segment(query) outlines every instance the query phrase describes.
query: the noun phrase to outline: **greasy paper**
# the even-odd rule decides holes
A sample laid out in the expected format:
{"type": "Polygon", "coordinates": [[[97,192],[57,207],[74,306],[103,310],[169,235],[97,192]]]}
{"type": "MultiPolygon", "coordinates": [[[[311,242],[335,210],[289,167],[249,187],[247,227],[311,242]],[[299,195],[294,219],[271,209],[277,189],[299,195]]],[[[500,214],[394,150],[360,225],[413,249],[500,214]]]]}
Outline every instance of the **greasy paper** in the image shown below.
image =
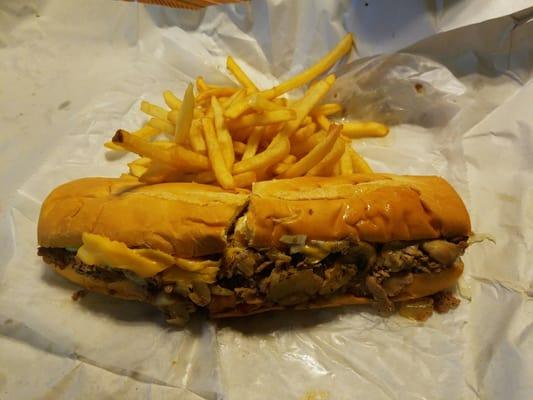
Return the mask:
{"type": "Polygon", "coordinates": [[[0,117],[3,125],[0,140],[0,255],[0,398],[108,398],[264,399],[268,398],[371,399],[530,399],[533,379],[532,283],[533,201],[533,85],[531,79],[533,64],[533,11],[527,1],[404,2],[401,7],[378,1],[262,1],[189,11],[107,0],[63,2],[22,0],[0,3],[0,117]],[[36,255],[36,227],[41,202],[55,185],[83,176],[118,176],[132,157],[110,153],[103,146],[117,128],[134,129],[146,119],[138,109],[143,98],[162,105],[161,93],[168,88],[181,95],[188,82],[200,74],[213,83],[232,83],[225,69],[225,57],[232,54],[260,87],[267,87],[303,69],[324,54],[348,31],[355,32],[358,51],[335,67],[338,80],[330,95],[341,99],[351,118],[375,118],[393,126],[388,137],[356,141],[355,146],[376,171],[410,174],[438,174],[449,180],[465,200],[476,232],[492,234],[497,243],[484,242],[467,250],[465,276],[460,285],[461,307],[420,324],[397,316],[384,320],[366,307],[259,315],[247,319],[210,322],[198,315],[184,330],[167,326],[158,312],[148,306],[92,294],[74,302],[70,296],[78,288],[51,272],[36,255]]]}

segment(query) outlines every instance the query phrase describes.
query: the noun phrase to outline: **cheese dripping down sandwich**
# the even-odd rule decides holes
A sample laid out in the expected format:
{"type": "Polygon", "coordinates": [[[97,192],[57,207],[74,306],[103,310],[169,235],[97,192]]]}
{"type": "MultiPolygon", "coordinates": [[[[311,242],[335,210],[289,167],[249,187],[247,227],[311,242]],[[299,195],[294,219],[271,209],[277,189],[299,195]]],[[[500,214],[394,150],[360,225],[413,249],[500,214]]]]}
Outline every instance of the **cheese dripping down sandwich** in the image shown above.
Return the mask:
{"type": "Polygon", "coordinates": [[[192,183],[168,183],[149,185],[132,180],[105,178],[87,178],[70,182],[56,188],[43,203],[38,226],[39,255],[62,276],[88,290],[153,304],[165,312],[168,323],[183,324],[196,309],[206,308],[212,317],[242,316],[278,309],[309,309],[371,303],[383,314],[394,312],[395,305],[440,294],[454,286],[463,270],[462,256],[471,230],[468,212],[455,190],[442,178],[430,176],[400,176],[384,174],[355,174],[350,176],[298,178],[255,183],[252,190],[225,191],[217,187],[192,183]]]}

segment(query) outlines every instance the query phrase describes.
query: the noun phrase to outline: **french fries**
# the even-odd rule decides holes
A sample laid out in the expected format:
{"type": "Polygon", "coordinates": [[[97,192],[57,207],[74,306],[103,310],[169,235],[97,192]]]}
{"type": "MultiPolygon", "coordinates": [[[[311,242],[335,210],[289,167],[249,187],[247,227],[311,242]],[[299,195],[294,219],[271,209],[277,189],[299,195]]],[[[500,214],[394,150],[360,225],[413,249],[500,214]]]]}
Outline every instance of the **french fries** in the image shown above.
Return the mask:
{"type": "Polygon", "coordinates": [[[237,83],[237,87],[212,85],[199,75],[193,84],[188,84],[182,100],[169,90],[162,92],[165,107],[142,100],[139,108],[150,118],[141,128],[132,132],[119,130],[105,146],[111,150],[129,151],[138,154],[140,158],[128,164],[129,170],[124,179],[135,179],[148,183],[184,181],[218,185],[228,190],[250,187],[255,181],[276,178],[289,178],[306,175],[311,176],[347,175],[356,172],[373,172],[368,164],[351,146],[352,139],[383,136],[388,134],[389,129],[386,125],[372,121],[345,121],[336,124],[335,118],[343,117],[344,107],[337,103],[321,103],[337,79],[334,74],[323,75],[353,47],[353,37],[349,33],[327,54],[315,64],[293,77],[271,88],[263,89],[257,86],[230,55],[225,66],[237,83]],[[307,84],[304,95],[298,98],[279,97],[290,91],[307,84]]]}
{"type": "Polygon", "coordinates": [[[331,150],[339,137],[342,125],[332,124],[325,140],[316,146],[307,154],[298,161],[289,167],[284,173],[280,175],[280,178],[292,178],[304,175],[322,160],[324,159],[331,150]]]}
{"type": "Polygon", "coordinates": [[[208,118],[203,118],[202,121],[204,136],[211,165],[211,167],[218,182],[223,188],[228,189],[235,187],[234,179],[229,170],[223,157],[215,131],[212,120],[208,118]]]}

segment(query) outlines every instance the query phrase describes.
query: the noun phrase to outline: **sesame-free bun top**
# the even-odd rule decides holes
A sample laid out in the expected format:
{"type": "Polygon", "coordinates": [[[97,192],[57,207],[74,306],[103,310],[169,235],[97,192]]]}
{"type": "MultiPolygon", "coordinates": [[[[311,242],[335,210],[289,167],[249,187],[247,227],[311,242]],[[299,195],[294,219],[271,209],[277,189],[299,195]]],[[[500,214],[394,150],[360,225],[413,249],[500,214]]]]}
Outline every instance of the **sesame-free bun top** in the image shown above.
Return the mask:
{"type": "Polygon", "coordinates": [[[324,177],[304,177],[292,179],[259,182],[254,185],[247,214],[247,223],[250,245],[258,248],[280,246],[280,238],[284,235],[305,234],[307,239],[324,240],[337,240],[349,237],[353,239],[380,243],[398,240],[421,240],[439,238],[450,238],[469,235],[471,231],[469,215],[459,195],[444,179],[434,176],[403,176],[384,174],[356,174],[348,176],[324,177]]]}
{"type": "Polygon", "coordinates": [[[95,233],[126,244],[130,248],[148,248],[157,249],[178,257],[195,257],[222,253],[226,244],[226,231],[231,223],[242,210],[248,199],[247,191],[228,192],[214,186],[191,183],[167,183],[152,185],[143,184],[134,180],[106,178],[86,178],[69,182],[54,189],[43,203],[38,225],[38,244],[44,247],[76,248],[82,245],[82,232],[95,233]]]}

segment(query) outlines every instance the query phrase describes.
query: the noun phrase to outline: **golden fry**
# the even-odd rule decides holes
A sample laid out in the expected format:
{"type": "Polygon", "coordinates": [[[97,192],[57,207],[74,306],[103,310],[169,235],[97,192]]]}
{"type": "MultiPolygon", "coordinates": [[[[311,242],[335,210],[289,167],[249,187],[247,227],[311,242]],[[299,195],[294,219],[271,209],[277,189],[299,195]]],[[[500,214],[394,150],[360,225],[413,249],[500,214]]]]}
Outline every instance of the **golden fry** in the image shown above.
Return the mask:
{"type": "Polygon", "coordinates": [[[345,142],[340,138],[338,138],[330,152],[317,164],[309,170],[306,174],[310,176],[330,176],[336,163],[340,160],[345,151],[345,142]]]}
{"type": "Polygon", "coordinates": [[[290,143],[287,136],[282,133],[280,133],[263,152],[259,153],[254,156],[236,163],[233,168],[233,173],[237,174],[253,170],[258,171],[269,167],[281,161],[289,154],[290,148],[290,143]]]}
{"type": "Polygon", "coordinates": [[[140,107],[141,111],[153,117],[165,120],[167,119],[168,111],[159,106],[156,105],[143,100],[141,103],[140,107]]]}
{"type": "Polygon", "coordinates": [[[202,153],[202,154],[206,153],[206,145],[202,133],[202,126],[201,121],[196,119],[192,121],[190,130],[189,135],[189,139],[193,150],[198,153],[202,153]]]}
{"type": "Polygon", "coordinates": [[[333,176],[337,176],[341,175],[341,171],[340,162],[338,162],[334,165],[333,172],[333,176]]]}
{"type": "Polygon", "coordinates": [[[326,139],[327,133],[321,130],[309,136],[307,140],[301,143],[295,143],[291,148],[291,153],[295,155],[296,157],[300,158],[304,156],[320,143],[326,139]]]}
{"type": "Polygon", "coordinates": [[[373,173],[373,171],[366,161],[352,148],[350,146],[349,151],[352,162],[354,172],[365,173],[373,173]]]}
{"type": "Polygon", "coordinates": [[[230,134],[226,128],[222,108],[216,97],[211,97],[211,104],[214,115],[216,133],[220,148],[228,171],[231,171],[233,165],[235,160],[235,152],[233,147],[232,138],[230,134]]]}
{"type": "Polygon", "coordinates": [[[218,183],[225,189],[229,189],[235,187],[235,182],[225,163],[216,135],[212,120],[208,118],[203,118],[202,121],[203,131],[209,157],[210,164],[218,183]]]}
{"type": "Polygon", "coordinates": [[[121,147],[122,146],[115,144],[117,143],[109,142],[105,142],[104,145],[107,149],[115,151],[128,151],[121,147]]]}
{"type": "Polygon", "coordinates": [[[147,168],[145,172],[139,177],[139,181],[144,183],[155,184],[165,182],[176,181],[180,181],[182,178],[183,172],[180,172],[178,169],[170,167],[166,164],[152,162],[147,168]]]}
{"type": "Polygon", "coordinates": [[[340,160],[340,172],[339,170],[340,175],[349,175],[353,174],[353,166],[350,154],[350,144],[348,143],[347,142],[345,150],[340,160]]]}
{"type": "Polygon", "coordinates": [[[233,141],[233,146],[235,153],[235,154],[243,155],[246,149],[246,144],[242,142],[238,141],[233,141]]]}
{"type": "Polygon", "coordinates": [[[234,60],[231,56],[227,56],[227,67],[230,71],[235,77],[240,84],[246,88],[251,89],[254,91],[258,90],[257,86],[251,80],[234,60]]]}
{"type": "Polygon", "coordinates": [[[297,118],[287,123],[282,131],[289,137],[298,129],[302,121],[316,104],[324,97],[335,81],[335,75],[329,75],[329,76],[315,84],[307,90],[303,98],[298,101],[292,106],[297,114],[297,118]]]}
{"type": "Polygon", "coordinates": [[[270,99],[277,97],[287,92],[303,85],[311,81],[322,74],[329,69],[341,58],[350,51],[353,44],[353,38],[351,33],[349,33],[340,41],[334,49],[311,67],[286,81],[266,91],[260,92],[265,98],[270,99]]]}
{"type": "Polygon", "coordinates": [[[339,113],[343,111],[343,108],[341,104],[335,103],[325,103],[327,104],[322,104],[315,107],[311,112],[312,115],[320,114],[321,115],[327,116],[339,113]]]}
{"type": "Polygon", "coordinates": [[[286,110],[268,111],[261,114],[251,114],[245,115],[239,118],[228,123],[230,129],[241,129],[246,127],[267,125],[282,122],[294,120],[296,118],[296,114],[293,110],[285,109],[286,110]]]}
{"type": "Polygon", "coordinates": [[[242,160],[248,159],[252,157],[256,154],[264,129],[260,127],[255,127],[253,133],[249,137],[246,146],[245,150],[242,156],[242,160]]]}
{"type": "Polygon", "coordinates": [[[253,171],[250,171],[235,175],[234,174],[235,187],[243,188],[252,186],[253,183],[257,181],[257,176],[255,172],[253,171]]]}
{"type": "Polygon", "coordinates": [[[126,131],[122,130],[118,130],[115,134],[112,140],[113,142],[126,150],[154,160],[162,162],[171,166],[173,162],[170,152],[168,150],[162,149],[145,140],[126,131]]]}
{"type": "Polygon", "coordinates": [[[147,124],[152,127],[159,130],[160,131],[169,134],[174,135],[174,132],[175,128],[173,124],[166,120],[164,120],[157,118],[151,118],[148,122],[147,124]]]}
{"type": "Polygon", "coordinates": [[[348,122],[343,122],[343,126],[342,135],[353,139],[357,138],[370,137],[382,137],[388,135],[389,129],[386,125],[376,122],[364,122],[350,121],[348,122]]]}
{"type": "Polygon", "coordinates": [[[310,124],[302,127],[297,130],[291,137],[291,143],[300,143],[306,140],[315,132],[316,128],[316,124],[312,123],[310,124]]]}
{"type": "Polygon", "coordinates": [[[320,143],[316,146],[307,154],[295,163],[290,166],[284,173],[280,175],[280,178],[292,178],[304,175],[317,164],[330,152],[338,138],[342,127],[341,125],[332,124],[325,140],[320,143]]]}
{"type": "Polygon", "coordinates": [[[194,111],[194,98],[193,89],[191,84],[189,84],[185,92],[183,102],[180,108],[175,127],[174,134],[175,142],[179,144],[185,143],[189,137],[189,133],[193,117],[194,111]]]}
{"type": "Polygon", "coordinates": [[[234,94],[238,91],[238,88],[228,87],[215,87],[211,86],[209,89],[199,94],[196,99],[199,102],[203,102],[201,101],[207,100],[209,101],[211,97],[215,96],[216,97],[226,96],[230,96],[234,94]]]}
{"type": "Polygon", "coordinates": [[[209,88],[205,81],[203,77],[199,76],[196,79],[196,86],[199,92],[203,92],[208,90],[209,88]]]}
{"type": "Polygon", "coordinates": [[[269,100],[257,94],[249,98],[249,103],[251,108],[258,112],[273,111],[284,110],[286,107],[276,102],[269,100]]]}
{"type": "Polygon", "coordinates": [[[171,149],[172,156],[174,161],[174,165],[179,166],[183,171],[188,172],[192,172],[199,171],[208,170],[210,165],[209,160],[206,156],[195,152],[188,149],[180,145],[177,145],[171,149]]]}
{"type": "Polygon", "coordinates": [[[151,126],[147,124],[141,128],[136,131],[132,132],[131,133],[144,139],[148,140],[162,132],[158,129],[151,126]]]}
{"type": "Polygon", "coordinates": [[[315,120],[321,128],[322,129],[327,131],[328,130],[331,123],[328,118],[324,115],[320,114],[315,114],[314,116],[315,120]]]}
{"type": "Polygon", "coordinates": [[[172,109],[173,110],[178,110],[181,106],[182,102],[169,90],[165,90],[167,91],[163,92],[163,96],[164,100],[168,107],[172,109]]]}

